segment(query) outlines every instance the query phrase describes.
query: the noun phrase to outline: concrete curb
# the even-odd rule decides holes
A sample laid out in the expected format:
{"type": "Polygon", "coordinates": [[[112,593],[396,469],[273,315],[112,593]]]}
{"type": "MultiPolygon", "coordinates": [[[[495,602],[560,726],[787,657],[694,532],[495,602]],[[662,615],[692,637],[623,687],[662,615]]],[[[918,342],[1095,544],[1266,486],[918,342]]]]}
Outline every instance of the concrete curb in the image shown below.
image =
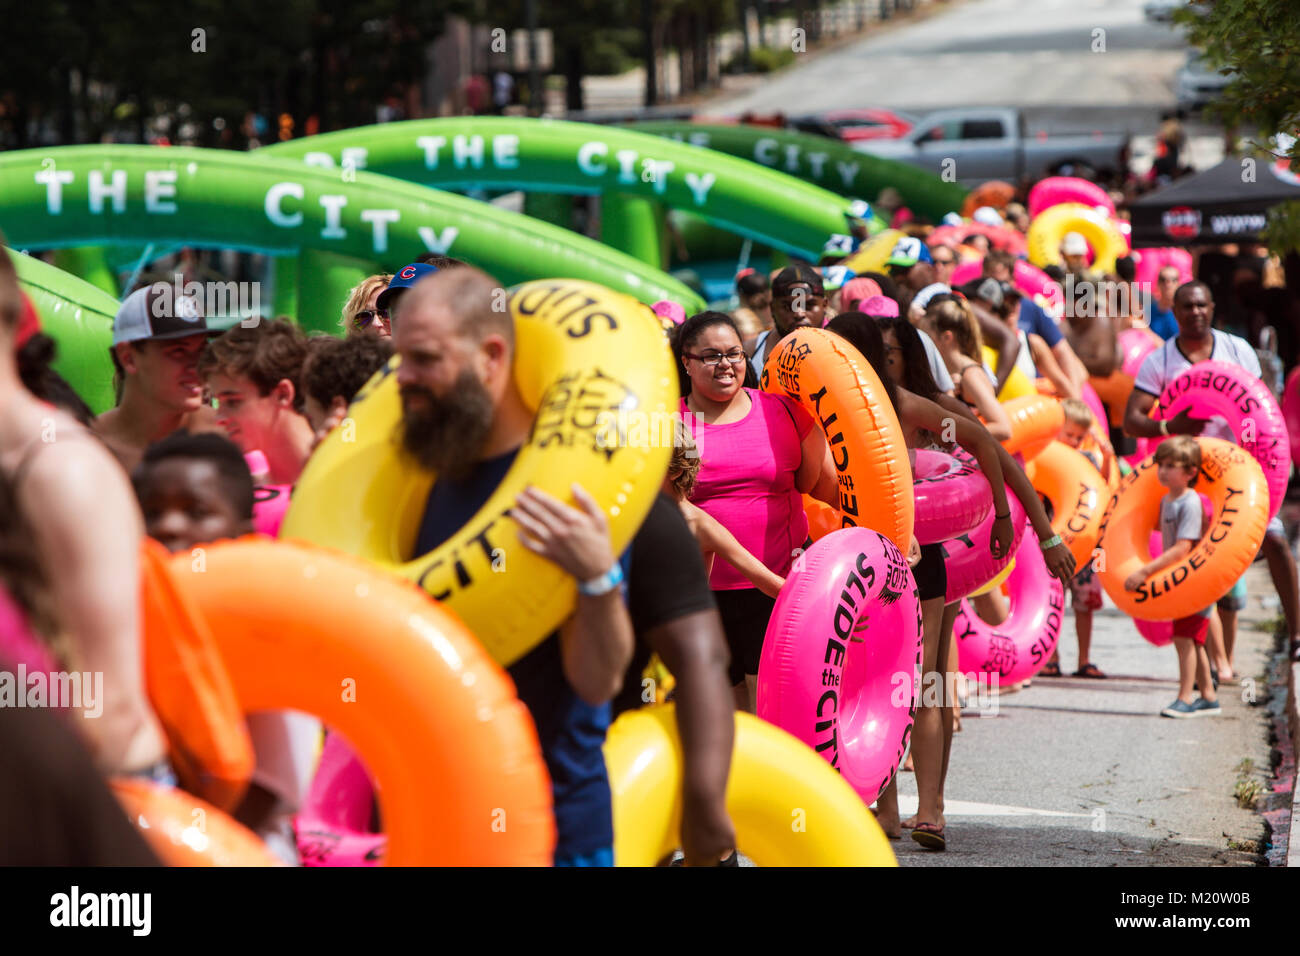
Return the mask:
{"type": "MultiPolygon", "coordinates": [[[[1300,699],[1297,694],[1300,684],[1300,663],[1291,663],[1288,668],[1289,672],[1287,685],[1288,697],[1286,708],[1286,719],[1290,737],[1293,764],[1295,768],[1295,746],[1300,737],[1300,699]]],[[[1300,868],[1300,848],[1289,836],[1296,819],[1300,819],[1300,787],[1295,786],[1296,776],[1293,771],[1292,780],[1292,798],[1288,830],[1288,845],[1286,859],[1286,866],[1300,868]]]]}
{"type": "Polygon", "coordinates": [[[1300,819],[1300,790],[1297,786],[1297,755],[1296,744],[1300,739],[1300,704],[1297,700],[1297,688],[1300,684],[1300,663],[1290,663],[1280,654],[1270,668],[1270,688],[1274,698],[1270,706],[1275,743],[1271,790],[1267,797],[1267,809],[1262,814],[1270,829],[1269,848],[1265,855],[1269,866],[1300,867],[1300,842],[1293,838],[1294,823],[1300,819]]]}

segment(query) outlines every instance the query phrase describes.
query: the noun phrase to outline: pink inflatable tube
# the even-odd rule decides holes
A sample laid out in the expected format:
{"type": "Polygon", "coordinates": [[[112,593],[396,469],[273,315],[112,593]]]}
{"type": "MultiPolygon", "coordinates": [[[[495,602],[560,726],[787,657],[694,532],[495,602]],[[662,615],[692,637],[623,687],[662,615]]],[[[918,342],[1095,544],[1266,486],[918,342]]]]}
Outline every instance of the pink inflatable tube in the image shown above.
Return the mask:
{"type": "Polygon", "coordinates": [[[960,459],[936,451],[918,450],[913,468],[915,508],[914,533],[920,544],[934,544],[957,536],[974,532],[989,515],[992,508],[992,491],[973,458],[967,457],[960,459]]]}
{"type": "Polygon", "coordinates": [[[1026,236],[1010,226],[992,226],[978,222],[966,222],[959,226],[940,226],[934,229],[925,238],[927,245],[945,244],[950,245],[960,245],[965,238],[976,234],[985,236],[992,247],[1020,256],[1027,254],[1026,236]]]}
{"type": "Polygon", "coordinates": [[[1117,338],[1121,359],[1121,372],[1135,379],[1142,364],[1149,355],[1163,345],[1163,341],[1157,334],[1146,328],[1131,328],[1120,332],[1117,338]]]}
{"type": "Polygon", "coordinates": [[[1187,249],[1173,247],[1147,248],[1135,250],[1136,268],[1135,280],[1154,293],[1157,284],[1159,271],[1171,265],[1179,270],[1179,280],[1180,284],[1190,281],[1194,278],[1192,271],[1192,255],[1187,249]]]}
{"type": "MultiPolygon", "coordinates": [[[[1151,644],[1158,647],[1168,645],[1173,639],[1171,621],[1152,621],[1133,618],[1138,633],[1151,644]]],[[[1154,556],[1163,552],[1163,540],[1159,529],[1152,532],[1149,541],[1149,555],[1154,556]]],[[[1207,524],[1213,520],[1213,506],[1208,497],[1202,494],[1200,496],[1203,510],[1204,520],[1207,524]]]]}
{"type": "MultiPolygon", "coordinates": [[[[1016,287],[1025,295],[1038,301],[1045,306],[1053,318],[1059,320],[1064,310],[1064,296],[1061,286],[1036,266],[1024,259],[1016,259],[1013,276],[1016,287]]],[[[954,287],[963,285],[980,277],[983,269],[982,260],[978,259],[956,265],[949,283],[954,287]]]]}
{"type": "Polygon", "coordinates": [[[292,485],[257,484],[259,477],[265,477],[269,467],[264,453],[259,450],[255,450],[244,455],[255,484],[253,513],[254,531],[276,538],[288,506],[292,489],[292,485]]]}
{"type": "Polygon", "coordinates": [[[1032,533],[1023,534],[1015,556],[1016,564],[1006,581],[1010,602],[1010,614],[1004,622],[996,626],[985,623],[975,613],[968,601],[963,601],[952,630],[957,639],[959,668],[960,672],[994,675],[999,683],[1013,684],[1032,677],[1050,658],[1059,638],[1064,604],[1064,591],[1061,583],[1049,574],[1038,542],[1032,533]]]}
{"type": "Polygon", "coordinates": [[[255,487],[253,513],[254,529],[259,533],[274,537],[278,536],[279,529],[288,508],[292,485],[262,485],[255,487]]]}
{"type": "Polygon", "coordinates": [[[821,538],[795,560],[770,618],[761,655],[757,683],[757,716],[796,736],[828,760],[867,803],[873,802],[893,777],[903,757],[913,724],[922,662],[922,623],[917,589],[905,557],[888,538],[867,528],[845,528],[821,538]]]}
{"type": "Polygon", "coordinates": [[[940,545],[944,553],[947,578],[946,602],[951,603],[967,597],[987,584],[1006,567],[1019,546],[1024,530],[1026,516],[1022,506],[1008,487],[1006,494],[1015,533],[1008,554],[996,560],[989,551],[991,532],[995,518],[994,509],[990,508],[987,517],[974,532],[966,535],[959,535],[944,541],[940,545]]]}
{"type": "MultiPolygon", "coordinates": [[[[1250,376],[1239,366],[1210,359],[1192,366],[1169,383],[1159,397],[1157,418],[1172,419],[1185,410],[1197,418],[1224,417],[1238,444],[1255,458],[1263,471],[1270,493],[1270,518],[1276,516],[1284,500],[1290,469],[1291,453],[1286,424],[1276,400],[1265,383],[1250,376]]],[[[1148,447],[1154,451],[1157,440],[1148,447]]]]}
{"type": "MultiPolygon", "coordinates": [[[[1148,356],[1164,344],[1157,334],[1146,328],[1131,328],[1118,333],[1118,345],[1121,357],[1121,373],[1135,379],[1143,363],[1148,356]]],[[[1123,456],[1123,460],[1132,467],[1152,453],[1155,445],[1145,438],[1137,438],[1135,453],[1123,456]]]]}
{"type": "Polygon", "coordinates": [[[1092,385],[1085,381],[1081,391],[1082,399],[1089,407],[1099,428],[1104,432],[1109,428],[1109,420],[1102,402],[1092,385]]]}
{"type": "Polygon", "coordinates": [[[1037,217],[1044,210],[1062,203],[1076,202],[1095,207],[1103,207],[1113,218],[1116,210],[1113,202],[1103,188],[1092,182],[1076,177],[1049,177],[1038,182],[1029,192],[1027,206],[1027,211],[1031,218],[1037,217]]]}
{"type": "Polygon", "coordinates": [[[339,734],[330,733],[326,738],[318,768],[304,805],[293,821],[299,853],[304,866],[378,866],[382,864],[387,842],[386,835],[368,832],[372,814],[374,795],[369,779],[358,757],[339,734]]]}
{"type": "Polygon", "coordinates": [[[1282,410],[1290,443],[1290,449],[1293,462],[1300,468],[1300,367],[1290,373],[1286,380],[1282,398],[1282,410]]]}

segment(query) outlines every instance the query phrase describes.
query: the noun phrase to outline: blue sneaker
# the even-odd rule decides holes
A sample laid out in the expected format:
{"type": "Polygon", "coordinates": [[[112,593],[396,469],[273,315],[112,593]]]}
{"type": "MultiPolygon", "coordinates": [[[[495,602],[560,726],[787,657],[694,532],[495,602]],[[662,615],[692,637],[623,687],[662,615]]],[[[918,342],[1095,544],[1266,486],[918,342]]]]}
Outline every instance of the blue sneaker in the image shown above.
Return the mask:
{"type": "Polygon", "coordinates": [[[1198,717],[1211,717],[1220,715],[1222,711],[1218,701],[1210,702],[1202,697],[1197,699],[1192,706],[1193,716],[1198,717]]]}
{"type": "Polygon", "coordinates": [[[1162,716],[1173,718],[1191,718],[1197,716],[1194,705],[1185,702],[1180,699],[1177,699],[1160,712],[1162,716]]]}

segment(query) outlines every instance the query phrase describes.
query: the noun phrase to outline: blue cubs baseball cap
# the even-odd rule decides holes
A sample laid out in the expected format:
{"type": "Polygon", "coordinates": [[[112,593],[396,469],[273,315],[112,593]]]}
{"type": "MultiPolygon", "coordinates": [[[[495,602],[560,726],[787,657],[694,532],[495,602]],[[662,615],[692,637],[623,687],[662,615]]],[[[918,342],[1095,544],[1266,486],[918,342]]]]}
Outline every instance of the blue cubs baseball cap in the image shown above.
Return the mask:
{"type": "Polygon", "coordinates": [[[396,273],[386,288],[378,297],[376,301],[377,308],[388,309],[397,294],[411,287],[423,278],[439,271],[437,267],[424,263],[412,263],[405,266],[396,273]]]}

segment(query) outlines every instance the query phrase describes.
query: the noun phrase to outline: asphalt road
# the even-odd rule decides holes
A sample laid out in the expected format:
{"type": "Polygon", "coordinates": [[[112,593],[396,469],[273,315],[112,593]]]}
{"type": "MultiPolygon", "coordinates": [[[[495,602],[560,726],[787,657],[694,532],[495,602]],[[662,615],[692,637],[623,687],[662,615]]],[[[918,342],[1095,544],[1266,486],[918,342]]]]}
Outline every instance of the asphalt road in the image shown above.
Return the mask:
{"type": "MultiPolygon", "coordinates": [[[[1145,20],[1141,0],[960,0],[913,23],[890,25],[837,49],[818,51],[796,65],[737,94],[710,100],[707,112],[722,115],[748,111],[798,114],[874,106],[919,113],[955,106],[1011,106],[1023,109],[1030,132],[1127,132],[1140,138],[1133,143],[1139,166],[1152,141],[1162,112],[1175,107],[1174,80],[1186,57],[1187,44],[1173,26],[1145,20]]],[[[1222,156],[1219,132],[1196,120],[1189,124],[1194,166],[1214,165],[1222,156]]]]}
{"type": "MultiPolygon", "coordinates": [[[[1272,645],[1271,636],[1250,626],[1276,615],[1276,598],[1263,561],[1248,571],[1249,607],[1242,612],[1236,659],[1241,674],[1257,683],[1220,687],[1221,717],[1190,720],[1162,719],[1158,711],[1177,696],[1177,663],[1173,647],[1155,648],[1140,637],[1131,621],[1109,605],[1095,616],[1092,661],[1110,676],[1105,680],[1036,677],[1028,689],[997,699],[996,715],[983,717],[973,705],[964,712],[962,732],[955,735],[946,792],[947,852],[923,851],[907,834],[893,845],[902,866],[1226,866],[1259,864],[1265,823],[1256,812],[1238,807],[1233,794],[1243,760],[1254,762],[1248,777],[1264,782],[1269,766],[1268,719],[1263,680],[1272,645]]],[[[1077,648],[1072,614],[1062,629],[1062,670],[1075,671],[1077,648]]],[[[905,815],[915,808],[915,778],[904,772],[900,778],[900,804],[905,815]]]]}

